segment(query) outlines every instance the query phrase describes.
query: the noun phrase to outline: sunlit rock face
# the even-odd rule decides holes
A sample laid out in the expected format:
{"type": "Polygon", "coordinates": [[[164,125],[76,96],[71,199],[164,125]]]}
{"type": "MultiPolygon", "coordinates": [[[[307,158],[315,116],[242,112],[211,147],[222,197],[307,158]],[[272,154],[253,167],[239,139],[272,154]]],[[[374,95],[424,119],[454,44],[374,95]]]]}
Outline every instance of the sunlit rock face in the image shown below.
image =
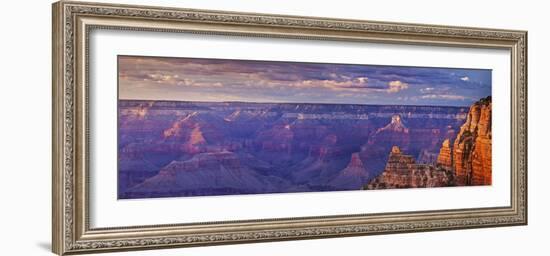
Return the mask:
{"type": "Polygon", "coordinates": [[[492,182],[491,174],[492,170],[492,148],[491,119],[492,105],[490,96],[477,102],[471,106],[465,123],[462,125],[453,145],[453,151],[454,169],[458,185],[490,185],[492,182]]]}
{"type": "Polygon", "coordinates": [[[393,146],[391,150],[386,166],[382,174],[377,177],[366,185],[364,189],[377,189],[400,188],[440,187],[449,186],[455,185],[453,184],[453,173],[441,168],[437,168],[433,165],[416,163],[413,157],[402,153],[399,147],[393,146]]]}
{"type": "Polygon", "coordinates": [[[452,167],[452,156],[451,143],[449,139],[446,139],[442,144],[439,154],[437,158],[437,164],[447,169],[451,169],[452,167]]]}
{"type": "MultiPolygon", "coordinates": [[[[457,107],[353,105],[339,104],[283,104],[269,103],[145,101],[119,100],[118,156],[119,198],[134,198],[271,193],[348,190],[358,190],[385,171],[393,146],[397,146],[404,156],[416,164],[435,165],[439,158],[445,140],[453,141],[457,132],[465,122],[469,108],[457,107]]],[[[414,186],[436,186],[438,182],[417,180],[414,186]]],[[[487,159],[476,155],[474,166],[484,166],[487,159]]],[[[425,171],[431,168],[417,167],[425,171]]]]}

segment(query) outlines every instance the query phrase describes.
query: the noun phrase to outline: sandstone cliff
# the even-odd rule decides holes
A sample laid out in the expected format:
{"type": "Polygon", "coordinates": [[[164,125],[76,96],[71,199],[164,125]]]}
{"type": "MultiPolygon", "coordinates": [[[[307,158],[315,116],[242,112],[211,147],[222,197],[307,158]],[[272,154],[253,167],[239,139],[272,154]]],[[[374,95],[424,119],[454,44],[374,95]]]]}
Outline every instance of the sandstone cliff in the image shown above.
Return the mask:
{"type": "Polygon", "coordinates": [[[391,151],[384,172],[365,186],[364,189],[376,189],[399,188],[437,187],[449,186],[453,185],[453,177],[452,173],[444,169],[434,167],[436,166],[425,164],[417,164],[412,156],[403,154],[398,147],[394,146],[391,151]]]}
{"type": "Polygon", "coordinates": [[[491,179],[492,165],[492,151],[491,118],[492,105],[490,96],[477,102],[471,106],[467,119],[457,136],[453,146],[453,165],[457,182],[457,185],[490,185],[492,181],[491,179]]]}
{"type": "Polygon", "coordinates": [[[439,154],[437,158],[437,164],[445,168],[450,170],[452,167],[452,157],[451,144],[449,139],[446,139],[442,144],[439,154]]]}

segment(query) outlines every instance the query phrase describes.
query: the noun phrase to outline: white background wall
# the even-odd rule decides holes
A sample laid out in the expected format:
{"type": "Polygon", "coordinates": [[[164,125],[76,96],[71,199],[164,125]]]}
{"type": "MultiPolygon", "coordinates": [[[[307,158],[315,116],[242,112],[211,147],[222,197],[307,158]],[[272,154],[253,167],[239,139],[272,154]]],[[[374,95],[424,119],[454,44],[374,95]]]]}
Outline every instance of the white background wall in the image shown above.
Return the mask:
{"type": "MultiPolygon", "coordinates": [[[[191,1],[171,1],[119,0],[120,3],[134,3],[209,9],[287,14],[452,25],[487,27],[529,30],[529,40],[529,222],[529,226],[360,237],[222,246],[110,254],[115,255],[348,255],[356,254],[373,255],[396,255],[400,254],[417,255],[476,255],[481,253],[495,255],[549,255],[545,243],[549,242],[550,214],[549,200],[550,192],[550,171],[546,164],[548,137],[549,84],[547,80],[550,52],[550,34],[547,27],[550,21],[545,1],[475,1],[471,0],[449,1],[408,0],[358,1],[347,0],[327,1],[292,0],[222,1],[211,0],[191,1]]],[[[0,213],[0,255],[50,255],[50,222],[51,138],[50,133],[51,75],[50,40],[51,26],[50,1],[35,0],[31,1],[7,1],[2,4],[0,51],[0,121],[0,190],[2,209],[0,213]]]]}

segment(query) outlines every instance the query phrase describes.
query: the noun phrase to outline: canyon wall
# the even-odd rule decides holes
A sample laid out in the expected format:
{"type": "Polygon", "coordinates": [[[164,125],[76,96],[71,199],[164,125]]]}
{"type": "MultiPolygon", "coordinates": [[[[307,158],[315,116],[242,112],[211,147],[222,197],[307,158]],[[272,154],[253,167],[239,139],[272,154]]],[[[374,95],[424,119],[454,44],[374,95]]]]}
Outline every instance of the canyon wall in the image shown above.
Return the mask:
{"type": "MultiPolygon", "coordinates": [[[[468,108],[462,107],[428,106],[275,103],[149,101],[119,100],[118,161],[118,171],[119,199],[134,198],[294,192],[357,190],[384,171],[392,146],[397,146],[417,163],[434,165],[440,151],[441,143],[446,139],[453,139],[466,119],[468,108]]],[[[438,185],[431,181],[417,180],[415,184],[438,185]]]]}
{"type": "Polygon", "coordinates": [[[490,96],[477,102],[471,106],[465,123],[462,126],[454,142],[453,149],[453,165],[456,177],[457,185],[490,185],[492,181],[491,175],[492,169],[492,145],[491,122],[492,103],[490,96]]]}

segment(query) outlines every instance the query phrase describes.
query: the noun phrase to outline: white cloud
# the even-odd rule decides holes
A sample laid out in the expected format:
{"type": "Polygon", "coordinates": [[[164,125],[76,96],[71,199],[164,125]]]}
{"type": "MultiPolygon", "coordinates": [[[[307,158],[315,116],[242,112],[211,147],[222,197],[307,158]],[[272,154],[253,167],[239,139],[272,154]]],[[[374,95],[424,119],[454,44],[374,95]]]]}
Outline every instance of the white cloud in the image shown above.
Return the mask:
{"type": "Polygon", "coordinates": [[[423,93],[429,93],[435,90],[435,88],[433,87],[429,87],[425,88],[421,88],[420,91],[423,93]]]}
{"type": "Polygon", "coordinates": [[[468,81],[471,79],[467,76],[463,76],[465,77],[461,77],[460,80],[464,81],[468,81]]]}
{"type": "Polygon", "coordinates": [[[174,80],[178,78],[178,75],[162,74],[151,74],[147,75],[149,79],[157,82],[158,83],[170,81],[174,80]]]}
{"type": "Polygon", "coordinates": [[[400,91],[403,90],[407,89],[409,87],[407,83],[402,82],[398,80],[394,80],[396,81],[391,81],[388,83],[389,87],[387,90],[388,93],[395,93],[400,91]]]}
{"type": "Polygon", "coordinates": [[[359,77],[355,79],[361,84],[366,84],[368,81],[368,77],[359,77]]]}
{"type": "MultiPolygon", "coordinates": [[[[307,88],[313,88],[317,87],[322,88],[326,88],[331,90],[342,91],[357,91],[361,89],[367,88],[368,82],[368,77],[359,77],[352,80],[341,81],[331,80],[304,80],[291,83],[286,85],[294,87],[307,88]]],[[[278,81],[276,84],[279,85],[278,81]]]]}
{"type": "Polygon", "coordinates": [[[465,100],[466,98],[466,97],[461,95],[445,94],[429,94],[421,96],[422,99],[437,99],[454,100],[465,100]]]}

